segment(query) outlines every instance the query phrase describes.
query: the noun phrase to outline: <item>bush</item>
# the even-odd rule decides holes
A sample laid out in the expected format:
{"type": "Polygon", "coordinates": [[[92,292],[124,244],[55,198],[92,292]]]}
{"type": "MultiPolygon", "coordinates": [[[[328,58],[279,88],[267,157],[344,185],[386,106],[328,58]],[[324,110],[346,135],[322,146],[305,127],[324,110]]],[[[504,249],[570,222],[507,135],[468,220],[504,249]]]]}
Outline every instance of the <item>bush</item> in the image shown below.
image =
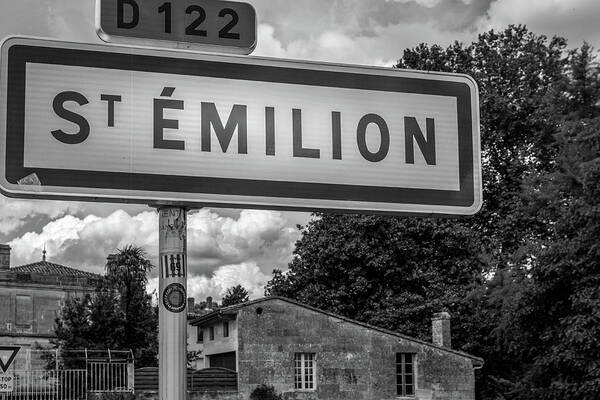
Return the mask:
{"type": "Polygon", "coordinates": [[[283,400],[283,396],[279,394],[275,391],[274,387],[270,385],[262,384],[253,390],[250,396],[250,400],[283,400]]]}

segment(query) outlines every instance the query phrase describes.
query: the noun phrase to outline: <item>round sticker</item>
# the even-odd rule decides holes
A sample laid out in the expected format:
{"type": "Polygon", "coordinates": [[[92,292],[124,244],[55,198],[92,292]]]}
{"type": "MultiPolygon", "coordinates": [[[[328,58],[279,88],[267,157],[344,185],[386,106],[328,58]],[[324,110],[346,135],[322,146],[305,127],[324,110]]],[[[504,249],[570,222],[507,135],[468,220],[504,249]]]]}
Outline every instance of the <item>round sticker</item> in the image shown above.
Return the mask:
{"type": "Polygon", "coordinates": [[[186,304],[186,293],[185,289],[182,284],[177,283],[173,283],[168,285],[164,291],[162,296],[163,304],[167,310],[174,313],[178,313],[182,312],[185,308],[186,304]]]}

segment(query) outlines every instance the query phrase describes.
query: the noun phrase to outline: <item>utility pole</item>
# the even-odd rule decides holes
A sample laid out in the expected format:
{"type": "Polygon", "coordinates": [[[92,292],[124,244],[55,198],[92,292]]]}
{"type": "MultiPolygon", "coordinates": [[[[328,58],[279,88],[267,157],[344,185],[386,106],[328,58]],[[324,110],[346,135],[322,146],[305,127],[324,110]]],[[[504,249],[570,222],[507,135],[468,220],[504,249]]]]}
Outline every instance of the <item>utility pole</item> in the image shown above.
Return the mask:
{"type": "Polygon", "coordinates": [[[185,400],[187,389],[186,365],[187,339],[187,315],[186,311],[187,297],[186,291],[187,279],[187,212],[185,208],[177,206],[159,206],[158,210],[159,218],[159,261],[160,268],[159,275],[159,400],[185,400]]]}

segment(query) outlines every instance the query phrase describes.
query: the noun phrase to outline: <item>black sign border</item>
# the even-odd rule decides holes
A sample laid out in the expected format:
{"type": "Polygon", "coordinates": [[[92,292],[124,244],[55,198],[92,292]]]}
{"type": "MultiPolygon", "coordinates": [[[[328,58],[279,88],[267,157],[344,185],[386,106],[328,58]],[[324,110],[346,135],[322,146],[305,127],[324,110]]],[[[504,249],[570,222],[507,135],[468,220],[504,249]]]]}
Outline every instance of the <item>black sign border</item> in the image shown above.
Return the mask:
{"type": "MultiPolygon", "coordinates": [[[[218,195],[302,199],[353,201],[357,202],[464,207],[473,207],[475,200],[473,123],[471,86],[464,82],[382,75],[263,65],[195,59],[187,59],[117,52],[15,44],[8,49],[7,115],[6,138],[6,180],[12,184],[35,172],[43,185],[67,188],[107,189],[218,195]],[[138,71],[266,82],[431,95],[455,97],[457,102],[460,191],[337,184],[200,177],[40,168],[24,168],[25,95],[27,63],[36,63],[138,71]]],[[[302,209],[302,207],[272,207],[277,208],[302,209]]]]}

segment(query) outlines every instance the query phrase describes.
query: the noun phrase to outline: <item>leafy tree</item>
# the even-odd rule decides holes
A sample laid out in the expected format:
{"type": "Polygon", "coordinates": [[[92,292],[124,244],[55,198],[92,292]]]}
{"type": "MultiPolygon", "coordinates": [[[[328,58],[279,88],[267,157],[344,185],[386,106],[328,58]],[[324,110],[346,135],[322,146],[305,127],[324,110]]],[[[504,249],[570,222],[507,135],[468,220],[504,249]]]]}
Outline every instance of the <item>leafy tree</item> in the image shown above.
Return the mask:
{"type": "Polygon", "coordinates": [[[600,397],[600,244],[600,98],[600,71],[589,46],[585,43],[581,48],[570,53],[568,72],[569,83],[562,92],[563,102],[558,104],[567,110],[561,131],[557,136],[558,153],[556,170],[533,178],[529,184],[528,198],[532,215],[549,222],[553,234],[538,253],[531,267],[531,280],[515,311],[515,325],[521,334],[514,353],[523,354],[524,374],[514,391],[515,397],[526,399],[596,399],[600,397]]]}
{"type": "MultiPolygon", "coordinates": [[[[477,396],[484,399],[533,398],[550,398],[552,382],[564,382],[568,390],[559,391],[564,398],[570,398],[578,384],[588,388],[589,399],[598,395],[589,388],[595,386],[594,363],[561,376],[555,368],[560,365],[559,350],[572,349],[579,363],[583,363],[583,349],[598,344],[589,338],[599,337],[595,331],[586,329],[596,315],[590,312],[597,294],[588,286],[581,286],[580,297],[569,287],[556,303],[550,286],[572,282],[572,277],[547,272],[557,262],[556,243],[567,239],[558,235],[557,229],[570,223],[581,228],[582,215],[561,216],[563,206],[570,203],[572,188],[557,189],[560,177],[576,175],[570,169],[579,171],[595,162],[591,154],[599,155],[593,142],[584,144],[588,154],[570,142],[584,143],[598,129],[592,119],[597,116],[600,82],[590,47],[586,43],[579,49],[565,53],[566,42],[563,38],[535,35],[523,26],[509,26],[506,30],[485,32],[471,45],[455,43],[447,48],[422,44],[405,52],[397,67],[402,68],[467,73],[477,81],[480,95],[484,206],[475,217],[454,220],[318,215],[303,231],[303,236],[296,245],[295,257],[286,273],[276,270],[266,289],[266,294],[281,294],[352,317],[421,337],[428,337],[429,312],[445,307],[459,319],[452,325],[456,343],[464,350],[483,357],[487,361],[479,374],[477,396]],[[437,267],[439,242],[447,247],[448,264],[437,267]],[[453,266],[467,266],[463,275],[448,275],[453,266]],[[592,378],[576,380],[577,373],[592,378]]],[[[599,221],[593,211],[571,204],[594,221],[599,221]]],[[[588,247],[597,232],[589,226],[589,242],[581,238],[588,247]]],[[[582,281],[590,277],[589,270],[581,269],[578,279],[582,281]]],[[[562,260],[576,260],[579,255],[564,253],[562,260]]],[[[572,229],[566,237],[577,240],[577,229],[572,229]]],[[[594,182],[587,175],[573,181],[594,182]]]]}
{"type": "MultiPolygon", "coordinates": [[[[50,341],[55,345],[66,350],[99,349],[112,349],[121,348],[119,340],[123,332],[123,314],[118,304],[117,293],[107,285],[106,280],[102,280],[97,287],[93,295],[87,294],[81,298],[73,297],[66,300],[59,317],[55,321],[55,333],[57,338],[50,341]]],[[[71,360],[65,359],[65,365],[69,367],[79,365],[78,360],[71,360]]],[[[49,367],[54,365],[54,356],[47,359],[49,367]]]]}
{"type": "MultiPolygon", "coordinates": [[[[312,220],[303,231],[303,235],[296,245],[293,259],[286,274],[276,270],[266,289],[266,295],[281,295],[355,319],[425,339],[431,339],[430,320],[433,313],[445,309],[453,313],[455,327],[465,323],[463,316],[469,305],[464,300],[475,284],[481,281],[483,264],[479,256],[477,239],[469,231],[447,220],[397,218],[372,216],[326,214],[312,220]]],[[[463,337],[455,336],[457,343],[465,342],[463,337]]]]}
{"type": "Polygon", "coordinates": [[[504,268],[511,264],[517,264],[528,251],[519,251],[531,245],[531,239],[548,236],[548,228],[523,210],[522,187],[529,174],[552,170],[556,152],[554,137],[559,116],[550,104],[558,93],[559,88],[564,82],[564,72],[567,61],[563,55],[567,41],[559,37],[548,38],[528,31],[525,27],[511,25],[503,31],[492,30],[479,35],[478,40],[467,46],[457,42],[445,49],[436,45],[430,46],[422,44],[413,49],[407,49],[398,64],[400,68],[466,73],[475,79],[479,87],[482,151],[483,193],[484,203],[481,211],[467,222],[487,241],[487,252],[490,256],[490,269],[504,268]]]}
{"type": "Polygon", "coordinates": [[[238,285],[232,287],[228,289],[225,295],[222,300],[222,307],[225,307],[246,302],[249,300],[249,294],[247,290],[242,286],[238,284],[238,285]]]}
{"type": "Polygon", "coordinates": [[[64,349],[132,349],[137,366],[151,366],[157,364],[156,356],[158,352],[157,336],[158,332],[158,318],[157,309],[151,306],[151,296],[146,293],[147,273],[152,267],[142,250],[133,246],[127,246],[111,257],[107,265],[107,274],[100,282],[93,295],[87,294],[81,298],[68,299],[55,322],[56,344],[64,349]]]}
{"type": "Polygon", "coordinates": [[[512,391],[524,373],[523,352],[516,351],[521,340],[521,329],[514,325],[515,305],[530,285],[530,267],[535,256],[552,236],[552,227],[549,221],[531,213],[524,192],[532,176],[554,172],[559,144],[555,138],[565,114],[573,111],[571,102],[565,101],[571,88],[568,70],[580,71],[574,52],[565,58],[565,39],[558,37],[549,38],[531,33],[523,26],[510,26],[502,31],[490,31],[479,35],[478,40],[467,46],[457,43],[445,49],[435,46],[422,45],[406,52],[397,66],[405,67],[467,73],[477,81],[480,96],[483,184],[484,205],[476,217],[462,221],[480,236],[483,244],[482,257],[487,260],[486,282],[472,293],[471,339],[464,349],[484,357],[486,362],[478,380],[478,396],[484,398],[504,398],[505,394],[512,391]]]}
{"type": "Polygon", "coordinates": [[[132,349],[138,365],[156,365],[156,357],[158,350],[157,336],[158,328],[157,310],[152,307],[151,296],[146,293],[147,274],[153,267],[151,263],[147,258],[143,249],[132,245],[128,245],[110,257],[106,265],[106,278],[119,292],[119,303],[124,316],[123,334],[120,343],[122,348],[132,349]]]}
{"type": "Polygon", "coordinates": [[[60,344],[63,348],[76,349],[91,348],[91,343],[89,339],[92,335],[89,319],[91,304],[91,296],[87,294],[82,298],[73,297],[66,300],[64,305],[61,310],[60,315],[55,321],[55,333],[57,337],[56,344],[60,344]]]}

